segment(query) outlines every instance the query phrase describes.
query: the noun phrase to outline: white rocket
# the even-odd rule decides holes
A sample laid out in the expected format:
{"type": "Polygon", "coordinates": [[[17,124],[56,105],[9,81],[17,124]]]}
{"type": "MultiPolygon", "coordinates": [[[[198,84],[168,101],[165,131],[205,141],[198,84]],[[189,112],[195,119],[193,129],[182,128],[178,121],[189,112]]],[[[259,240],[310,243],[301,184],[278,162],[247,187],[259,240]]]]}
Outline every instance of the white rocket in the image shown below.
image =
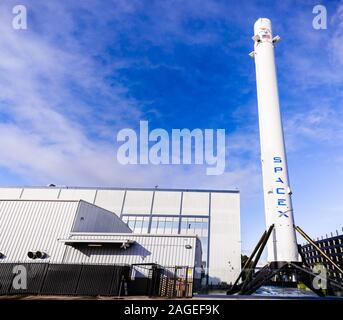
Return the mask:
{"type": "Polygon", "coordinates": [[[257,90],[261,152],[263,182],[264,202],[267,228],[274,223],[274,229],[268,242],[268,262],[298,262],[299,258],[296,237],[294,228],[293,211],[291,199],[291,193],[288,176],[283,131],[280,110],[276,71],[274,53],[274,44],[280,40],[279,36],[273,37],[272,33],[271,20],[264,18],[259,18],[254,25],[254,51],[250,55],[255,58],[257,90]]]}

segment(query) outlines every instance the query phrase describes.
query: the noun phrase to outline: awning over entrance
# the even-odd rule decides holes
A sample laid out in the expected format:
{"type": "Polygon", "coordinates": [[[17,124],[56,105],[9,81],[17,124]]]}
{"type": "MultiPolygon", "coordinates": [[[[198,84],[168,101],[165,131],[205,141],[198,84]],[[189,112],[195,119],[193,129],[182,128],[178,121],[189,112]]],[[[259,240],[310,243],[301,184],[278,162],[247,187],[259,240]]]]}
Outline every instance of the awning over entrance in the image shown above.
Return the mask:
{"type": "Polygon", "coordinates": [[[123,240],[117,239],[95,239],[89,238],[91,239],[61,239],[58,241],[64,242],[65,245],[76,247],[82,246],[95,247],[110,246],[119,247],[124,250],[128,248],[136,242],[133,240],[127,239],[123,240]]]}

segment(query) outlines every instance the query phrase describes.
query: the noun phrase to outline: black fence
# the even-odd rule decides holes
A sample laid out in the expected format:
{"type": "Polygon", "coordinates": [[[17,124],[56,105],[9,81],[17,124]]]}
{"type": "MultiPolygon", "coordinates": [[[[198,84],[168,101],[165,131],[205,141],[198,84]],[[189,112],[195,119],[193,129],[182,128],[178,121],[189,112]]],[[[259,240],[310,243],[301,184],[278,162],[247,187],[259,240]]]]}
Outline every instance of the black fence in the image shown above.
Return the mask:
{"type": "Polygon", "coordinates": [[[189,298],[193,296],[193,281],[194,283],[193,274],[193,268],[178,266],[170,268],[163,268],[157,265],[136,264],[132,266],[132,270],[141,268],[145,270],[148,275],[145,277],[131,277],[128,283],[130,292],[135,291],[137,295],[158,296],[168,298],[189,298]]]}
{"type": "Polygon", "coordinates": [[[69,295],[92,296],[113,296],[136,295],[159,296],[169,298],[183,298],[192,297],[193,291],[193,269],[186,267],[163,268],[155,264],[134,265],[130,266],[124,265],[97,265],[75,264],[21,263],[0,263],[0,295],[69,295]],[[138,269],[143,268],[145,272],[140,274],[132,273],[138,269]],[[22,283],[24,276],[26,279],[26,284],[23,289],[17,289],[25,285],[22,283]],[[26,272],[26,277],[21,273],[26,272]]]}
{"type": "Polygon", "coordinates": [[[159,286],[159,296],[163,297],[174,298],[188,298],[192,297],[193,293],[193,268],[185,267],[173,267],[175,268],[161,269],[159,272],[159,277],[160,281],[159,286]]]}
{"type": "Polygon", "coordinates": [[[100,295],[107,296],[115,296],[127,294],[125,290],[127,286],[126,282],[128,278],[131,266],[94,265],[60,264],[24,263],[0,263],[0,295],[16,295],[20,294],[31,295],[83,295],[96,296],[100,295]],[[26,277],[26,288],[22,289],[15,289],[22,287],[24,283],[20,283],[24,277],[20,266],[25,267],[26,277]]]}

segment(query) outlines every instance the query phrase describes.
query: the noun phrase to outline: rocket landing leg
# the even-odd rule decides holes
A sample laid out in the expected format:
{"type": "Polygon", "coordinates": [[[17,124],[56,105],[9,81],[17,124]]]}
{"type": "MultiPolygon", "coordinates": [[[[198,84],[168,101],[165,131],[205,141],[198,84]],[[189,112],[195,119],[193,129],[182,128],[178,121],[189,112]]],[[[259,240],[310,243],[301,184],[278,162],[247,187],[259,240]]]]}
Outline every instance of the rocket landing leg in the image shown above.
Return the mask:
{"type": "MultiPolygon", "coordinates": [[[[240,274],[234,284],[227,292],[228,295],[236,294],[244,295],[248,295],[252,294],[262,286],[266,284],[276,285],[285,287],[296,287],[299,283],[303,284],[319,296],[323,297],[328,293],[334,294],[332,290],[335,290],[343,291],[343,284],[330,279],[326,279],[328,289],[326,292],[314,286],[314,279],[319,275],[314,273],[304,260],[301,262],[270,262],[257,272],[255,271],[257,264],[272,231],[275,225],[271,225],[269,230],[264,232],[253,252],[245,264],[240,274]]],[[[294,227],[298,232],[304,236],[309,237],[298,227],[294,227]]],[[[330,258],[330,262],[336,267],[335,263],[330,258]]],[[[313,241],[306,238],[309,241],[313,241]]]]}

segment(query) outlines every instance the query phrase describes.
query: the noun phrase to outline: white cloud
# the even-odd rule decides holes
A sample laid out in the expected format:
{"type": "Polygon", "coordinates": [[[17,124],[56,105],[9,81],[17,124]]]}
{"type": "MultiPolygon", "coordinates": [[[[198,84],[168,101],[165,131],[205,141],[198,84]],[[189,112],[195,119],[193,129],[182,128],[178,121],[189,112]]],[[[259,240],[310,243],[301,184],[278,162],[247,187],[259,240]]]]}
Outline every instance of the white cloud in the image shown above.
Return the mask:
{"type": "MultiPolygon", "coordinates": [[[[137,124],[143,114],[137,101],[127,95],[129,89],[117,82],[109,86],[105,79],[109,74],[109,68],[100,68],[89,52],[83,52],[83,44],[72,34],[78,27],[67,7],[57,2],[46,4],[41,2],[33,9],[35,14],[45,13],[39,23],[46,23],[46,33],[39,34],[32,29],[22,33],[12,30],[5,20],[0,23],[4,34],[0,39],[0,85],[2,89],[0,93],[0,112],[5,120],[0,125],[0,143],[2,150],[0,165],[7,170],[19,175],[32,184],[43,184],[50,183],[80,185],[97,185],[150,186],[156,185],[174,187],[233,188],[250,189],[256,175],[256,167],[252,170],[238,162],[239,153],[230,156],[229,163],[231,171],[220,177],[211,178],[205,175],[205,167],[161,166],[122,166],[116,163],[114,138],[117,129],[137,124]],[[102,103],[107,103],[106,108],[98,110],[91,104],[83,99],[83,94],[87,95],[88,90],[101,98],[97,103],[98,108],[102,108],[102,103]],[[62,30],[56,30],[56,19],[65,21],[62,30]],[[47,9],[55,14],[48,13],[47,9]],[[110,119],[112,124],[107,124],[110,119]]],[[[139,4],[129,5],[125,1],[116,5],[117,12],[115,18],[122,21],[123,15],[132,13],[139,4]]],[[[165,13],[173,26],[179,26],[185,14],[179,11],[169,12],[166,7],[165,13]]],[[[111,72],[115,72],[115,68],[126,67],[135,61],[117,60],[110,63],[111,72]]],[[[96,11],[95,16],[89,18],[105,25],[108,15],[101,17],[101,11],[96,11]]],[[[244,137],[238,138],[236,135],[230,143],[229,150],[238,148],[237,144],[243,143],[244,137]]],[[[92,29],[86,29],[87,36],[96,37],[92,29]]],[[[186,11],[194,11],[198,6],[190,6],[186,11]]],[[[204,12],[197,11],[196,15],[204,16],[204,12]]],[[[80,10],[88,10],[86,6],[82,5],[80,10]]],[[[164,32],[177,32],[175,28],[164,32]]],[[[112,36],[116,38],[115,32],[111,29],[112,36]]],[[[245,145],[250,146],[250,142],[246,141],[245,145]]]]}

